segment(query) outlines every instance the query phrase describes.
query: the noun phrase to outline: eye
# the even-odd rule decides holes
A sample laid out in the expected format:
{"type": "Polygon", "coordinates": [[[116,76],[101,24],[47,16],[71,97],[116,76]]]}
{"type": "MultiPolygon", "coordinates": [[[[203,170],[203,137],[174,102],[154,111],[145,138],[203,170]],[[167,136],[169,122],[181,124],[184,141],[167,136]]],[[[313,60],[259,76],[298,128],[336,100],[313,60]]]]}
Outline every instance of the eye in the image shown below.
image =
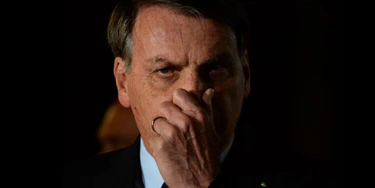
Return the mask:
{"type": "Polygon", "coordinates": [[[167,67],[165,68],[159,69],[156,71],[159,75],[163,77],[167,77],[171,76],[174,72],[174,69],[171,67],[167,67]]]}
{"type": "Polygon", "coordinates": [[[217,63],[210,63],[210,71],[217,72],[217,71],[221,71],[222,69],[222,67],[217,63]]]}
{"type": "Polygon", "coordinates": [[[209,69],[209,73],[211,80],[216,81],[218,81],[226,79],[226,78],[228,74],[228,70],[223,66],[218,63],[213,63],[215,62],[211,63],[210,62],[209,69]]]}

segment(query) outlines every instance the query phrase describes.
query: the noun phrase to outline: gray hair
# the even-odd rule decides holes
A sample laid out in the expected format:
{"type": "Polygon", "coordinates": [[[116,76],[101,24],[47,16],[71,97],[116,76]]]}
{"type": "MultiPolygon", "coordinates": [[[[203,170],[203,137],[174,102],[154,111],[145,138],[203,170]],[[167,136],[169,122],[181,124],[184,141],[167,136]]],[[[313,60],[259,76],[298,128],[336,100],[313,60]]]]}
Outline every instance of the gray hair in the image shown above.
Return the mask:
{"type": "Polygon", "coordinates": [[[238,52],[241,58],[246,47],[249,36],[249,27],[246,13],[242,8],[239,3],[234,0],[120,0],[120,2],[116,5],[111,14],[107,30],[107,37],[108,43],[115,57],[121,57],[125,62],[125,68],[127,72],[130,72],[132,60],[132,48],[133,44],[132,37],[132,33],[136,18],[140,10],[152,6],[165,6],[178,11],[178,12],[188,16],[193,16],[199,18],[208,18],[227,26],[232,30],[236,37],[238,52]]]}

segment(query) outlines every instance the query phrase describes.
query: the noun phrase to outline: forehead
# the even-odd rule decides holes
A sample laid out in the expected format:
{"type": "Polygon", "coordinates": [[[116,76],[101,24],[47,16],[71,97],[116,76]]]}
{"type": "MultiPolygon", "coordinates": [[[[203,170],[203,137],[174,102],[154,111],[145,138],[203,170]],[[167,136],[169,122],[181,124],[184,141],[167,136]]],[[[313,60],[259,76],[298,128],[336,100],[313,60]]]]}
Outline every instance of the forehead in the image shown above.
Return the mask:
{"type": "Polygon", "coordinates": [[[147,55],[157,55],[157,53],[167,53],[173,50],[175,55],[188,55],[188,53],[196,53],[198,49],[200,54],[204,54],[208,55],[222,51],[232,50],[236,49],[235,41],[235,36],[229,28],[210,19],[200,18],[193,16],[189,16],[175,10],[175,9],[163,6],[152,6],[140,10],[136,20],[133,32],[133,36],[134,46],[140,48],[139,50],[147,50],[147,55]]]}

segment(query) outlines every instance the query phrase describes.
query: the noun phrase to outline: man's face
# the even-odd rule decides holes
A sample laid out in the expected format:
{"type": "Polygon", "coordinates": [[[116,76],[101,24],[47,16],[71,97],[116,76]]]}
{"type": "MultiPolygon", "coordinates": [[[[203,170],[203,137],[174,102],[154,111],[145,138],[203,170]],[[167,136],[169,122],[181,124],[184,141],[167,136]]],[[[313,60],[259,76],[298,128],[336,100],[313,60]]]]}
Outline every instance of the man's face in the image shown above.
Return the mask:
{"type": "MultiPolygon", "coordinates": [[[[140,132],[146,144],[148,138],[154,134],[151,130],[150,123],[158,114],[159,105],[165,101],[172,101],[172,93],[179,88],[183,88],[200,100],[203,93],[207,88],[214,88],[214,95],[212,102],[215,128],[223,145],[227,143],[233,133],[240,113],[243,100],[249,94],[249,73],[247,62],[243,64],[238,56],[235,37],[231,30],[208,19],[199,19],[195,17],[189,17],[167,8],[154,6],[140,10],[133,31],[133,51],[131,71],[123,75],[123,79],[116,78],[119,86],[119,99],[124,106],[131,107],[140,132]]],[[[123,66],[123,61],[117,57],[119,67],[123,66]]]]}

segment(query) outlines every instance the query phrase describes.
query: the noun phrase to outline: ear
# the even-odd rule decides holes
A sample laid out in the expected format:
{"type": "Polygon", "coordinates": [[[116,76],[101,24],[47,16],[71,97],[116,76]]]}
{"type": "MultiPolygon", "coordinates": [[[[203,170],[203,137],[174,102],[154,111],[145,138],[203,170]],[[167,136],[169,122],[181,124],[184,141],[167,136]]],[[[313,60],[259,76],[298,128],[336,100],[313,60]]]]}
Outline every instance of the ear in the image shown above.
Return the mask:
{"type": "Polygon", "coordinates": [[[245,80],[244,85],[244,99],[245,99],[249,96],[250,92],[251,85],[250,82],[250,76],[251,78],[250,72],[249,61],[247,49],[245,49],[244,53],[244,57],[242,58],[242,62],[243,72],[245,80]]]}
{"type": "Polygon", "coordinates": [[[122,106],[126,107],[126,108],[130,107],[130,103],[129,98],[127,86],[127,76],[128,76],[125,69],[125,63],[123,59],[119,57],[116,57],[114,63],[114,74],[116,82],[116,85],[118,93],[118,99],[122,106]]]}

